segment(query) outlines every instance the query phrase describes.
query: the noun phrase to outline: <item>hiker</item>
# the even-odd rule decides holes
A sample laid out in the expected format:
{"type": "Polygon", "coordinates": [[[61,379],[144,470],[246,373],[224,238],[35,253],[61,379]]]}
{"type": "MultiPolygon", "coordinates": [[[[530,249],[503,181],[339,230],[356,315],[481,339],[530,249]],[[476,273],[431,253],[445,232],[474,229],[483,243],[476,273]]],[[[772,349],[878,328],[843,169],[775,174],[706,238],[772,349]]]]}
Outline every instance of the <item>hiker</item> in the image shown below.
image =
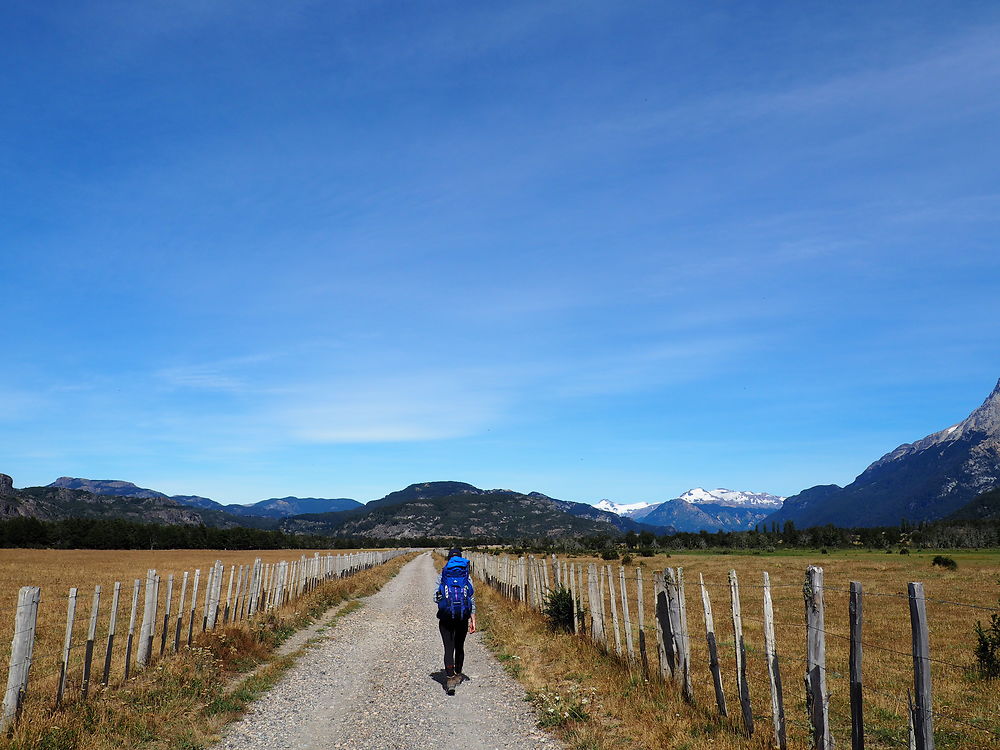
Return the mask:
{"type": "Polygon", "coordinates": [[[443,641],[446,688],[449,695],[453,695],[458,684],[469,678],[463,673],[464,659],[464,645],[467,634],[476,633],[476,609],[474,597],[474,589],[469,576],[469,561],[463,557],[461,547],[449,550],[448,559],[439,577],[434,599],[438,606],[439,630],[443,641]]]}

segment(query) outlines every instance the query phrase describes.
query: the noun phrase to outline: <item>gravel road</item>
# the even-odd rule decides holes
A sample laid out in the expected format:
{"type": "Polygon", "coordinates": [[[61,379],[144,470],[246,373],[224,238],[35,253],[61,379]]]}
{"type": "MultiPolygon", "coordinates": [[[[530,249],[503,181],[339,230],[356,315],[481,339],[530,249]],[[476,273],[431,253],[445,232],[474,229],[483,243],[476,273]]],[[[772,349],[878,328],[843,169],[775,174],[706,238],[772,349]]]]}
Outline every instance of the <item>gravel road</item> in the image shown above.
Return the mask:
{"type": "Polygon", "coordinates": [[[558,748],[562,745],[537,727],[533,710],[524,700],[524,689],[507,675],[474,633],[467,639],[465,672],[471,679],[458,687],[456,695],[447,696],[441,683],[442,649],[432,598],[437,575],[429,552],[406,564],[399,574],[355,611],[341,618],[318,645],[309,649],[279,683],[239,721],[230,725],[214,750],[282,750],[287,749],[412,750],[435,747],[478,750],[558,748]]]}

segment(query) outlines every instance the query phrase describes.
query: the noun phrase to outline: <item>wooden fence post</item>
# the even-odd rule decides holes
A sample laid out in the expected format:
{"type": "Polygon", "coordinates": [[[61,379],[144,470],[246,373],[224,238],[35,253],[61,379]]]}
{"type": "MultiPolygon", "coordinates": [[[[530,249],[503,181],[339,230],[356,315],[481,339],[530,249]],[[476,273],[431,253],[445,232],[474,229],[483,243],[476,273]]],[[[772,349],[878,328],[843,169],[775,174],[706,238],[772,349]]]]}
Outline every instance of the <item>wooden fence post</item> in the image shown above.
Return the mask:
{"type": "Polygon", "coordinates": [[[674,672],[674,668],[671,627],[667,594],[662,573],[657,571],[653,575],[657,645],[659,661],[659,674],[664,681],[672,679],[674,672]]]}
{"type": "Polygon", "coordinates": [[[58,708],[62,702],[66,685],[70,654],[72,646],[72,632],[75,615],[78,589],[74,587],[69,590],[67,610],[67,621],[64,642],[60,674],[57,691],[56,704],[58,708]]]}
{"type": "Polygon", "coordinates": [[[806,573],[804,592],[807,635],[807,669],[805,680],[807,709],[812,729],[812,741],[814,750],[832,750],[833,745],[829,717],[829,699],[826,682],[825,645],[824,584],[823,568],[816,566],[808,566],[806,573]]]}
{"type": "Polygon", "coordinates": [[[703,605],[707,644],[709,653],[710,669],[712,674],[718,711],[722,717],[728,717],[725,694],[723,688],[720,665],[718,658],[717,641],[715,632],[713,615],[709,593],[703,579],[703,575],[699,574],[703,605]]]}
{"type": "Polygon", "coordinates": [[[773,735],[774,743],[781,750],[786,750],[787,745],[786,726],[779,664],[777,652],[773,611],[773,606],[769,573],[765,571],[763,575],[763,603],[765,652],[767,661],[771,698],[773,735]]]}
{"type": "Polygon", "coordinates": [[[591,563],[588,570],[589,586],[589,604],[591,616],[591,627],[590,632],[595,642],[605,646],[606,640],[604,628],[603,614],[600,602],[602,598],[599,594],[599,578],[596,564],[591,563]]]}
{"type": "Polygon", "coordinates": [[[19,717],[27,689],[30,666],[32,661],[38,605],[40,597],[40,587],[27,586],[20,589],[18,598],[7,683],[0,720],[0,732],[4,731],[9,725],[19,717]]]}
{"type": "Polygon", "coordinates": [[[241,619],[242,600],[241,597],[243,590],[244,566],[241,564],[238,569],[236,581],[236,587],[231,616],[232,621],[235,622],[241,619]]]}
{"type": "Polygon", "coordinates": [[[627,591],[625,569],[622,565],[620,569],[619,588],[622,606],[622,614],[624,626],[627,654],[630,666],[635,663],[635,653],[634,642],[627,591]]]}
{"type": "Polygon", "coordinates": [[[664,586],[667,603],[667,611],[669,627],[669,635],[664,632],[664,649],[673,668],[672,678],[679,683],[683,684],[683,674],[682,659],[679,646],[679,634],[680,630],[679,617],[679,605],[677,599],[676,571],[669,567],[664,570],[664,586]]]}
{"type": "Polygon", "coordinates": [[[729,577],[734,637],[734,645],[738,696],[740,700],[743,723],[747,736],[752,736],[754,727],[747,675],[746,652],[745,643],[743,635],[741,607],[738,578],[735,570],[729,570],[729,577]]]}
{"type": "Polygon", "coordinates": [[[185,571],[182,578],[182,584],[178,602],[174,632],[173,651],[176,654],[179,650],[182,627],[182,623],[189,573],[185,571]]]}
{"type": "Polygon", "coordinates": [[[643,674],[647,680],[650,675],[645,629],[645,609],[642,572],[641,568],[636,568],[637,595],[638,642],[639,650],[639,657],[643,674]]]}
{"type": "Polygon", "coordinates": [[[615,652],[620,659],[622,655],[622,641],[619,622],[617,601],[615,591],[612,567],[609,563],[607,566],[607,575],[608,589],[612,614],[612,625],[614,629],[615,645],[615,652]]]}
{"type": "Polygon", "coordinates": [[[192,645],[194,624],[197,608],[197,599],[201,570],[196,568],[192,586],[192,592],[188,626],[187,643],[189,647],[192,645]]]}
{"type": "Polygon", "coordinates": [[[910,582],[908,587],[912,640],[912,653],[914,672],[914,702],[912,714],[914,737],[917,750],[934,750],[935,745],[933,733],[933,715],[928,626],[926,612],[926,602],[922,583],[910,582]]]}
{"type": "Polygon", "coordinates": [[[214,563],[208,570],[205,586],[205,590],[202,611],[202,625],[201,632],[205,632],[208,628],[209,624],[209,614],[214,586],[214,578],[217,572],[217,568],[214,563]]]}
{"type": "Polygon", "coordinates": [[[113,594],[109,624],[105,657],[101,684],[106,687],[109,683],[114,641],[117,624],[117,617],[120,597],[121,583],[115,582],[113,590],[113,594]]]}
{"type": "Polygon", "coordinates": [[[101,592],[101,586],[97,585],[94,591],[86,644],[85,649],[83,672],[83,679],[81,689],[81,697],[85,699],[89,691],[89,687],[97,625],[101,592]]]}
{"type": "Polygon", "coordinates": [[[173,592],[174,582],[174,575],[170,574],[168,578],[165,602],[165,607],[162,626],[161,640],[159,654],[162,657],[165,653],[168,636],[170,622],[173,592]]]}
{"type": "Polygon", "coordinates": [[[683,568],[677,567],[677,591],[678,609],[680,629],[678,634],[680,639],[679,648],[683,680],[683,693],[689,702],[693,702],[694,698],[692,676],[690,664],[690,643],[688,627],[683,568]]]}
{"type": "Polygon", "coordinates": [[[602,626],[603,644],[607,647],[609,643],[607,631],[608,625],[608,621],[605,604],[605,567],[602,565],[598,565],[598,573],[597,602],[602,626]]]}
{"type": "Polygon", "coordinates": [[[152,619],[155,615],[154,610],[156,578],[156,569],[148,569],[145,584],[143,609],[136,655],[136,667],[144,667],[148,663],[150,654],[150,645],[152,630],[152,619]]]}
{"type": "Polygon", "coordinates": [[[863,697],[862,665],[863,649],[862,639],[863,625],[863,588],[861,582],[851,581],[849,585],[850,596],[849,605],[850,627],[850,652],[849,669],[852,736],[852,750],[864,750],[863,697]]]}
{"type": "Polygon", "coordinates": [[[135,579],[134,582],[130,617],[128,631],[125,658],[124,677],[125,681],[129,678],[131,667],[134,642],[135,629],[135,625],[137,617],[137,610],[140,585],[140,579],[135,579]]]}
{"type": "MultiPolygon", "coordinates": [[[[230,620],[234,578],[236,571],[236,567],[234,563],[231,567],[227,589],[226,601],[223,619],[223,624],[227,624],[230,620]]],[[[303,582],[303,587],[305,586],[305,582],[303,582]]]]}

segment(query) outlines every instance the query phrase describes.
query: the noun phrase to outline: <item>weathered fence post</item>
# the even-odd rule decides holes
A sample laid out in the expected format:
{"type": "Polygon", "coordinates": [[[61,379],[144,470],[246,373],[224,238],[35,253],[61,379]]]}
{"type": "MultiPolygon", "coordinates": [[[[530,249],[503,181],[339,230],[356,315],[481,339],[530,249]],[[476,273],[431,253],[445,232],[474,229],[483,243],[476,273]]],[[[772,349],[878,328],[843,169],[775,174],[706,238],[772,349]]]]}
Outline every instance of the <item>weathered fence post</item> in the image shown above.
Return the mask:
{"type": "Polygon", "coordinates": [[[85,649],[83,672],[83,679],[81,689],[81,697],[85,699],[89,691],[89,687],[97,625],[101,592],[101,586],[97,585],[94,591],[86,644],[85,649]]]}
{"type": "Polygon", "coordinates": [[[722,717],[728,717],[725,694],[723,688],[720,665],[718,658],[717,641],[715,632],[713,615],[709,593],[703,579],[703,575],[699,574],[703,605],[707,644],[709,653],[710,669],[712,674],[718,711],[722,717]]]}
{"type": "Polygon", "coordinates": [[[683,662],[683,655],[681,651],[680,636],[681,629],[676,572],[673,568],[665,568],[664,573],[664,586],[667,599],[669,630],[669,638],[664,638],[664,646],[669,658],[672,654],[671,663],[673,667],[673,679],[683,686],[684,677],[683,662]]]}
{"type": "Polygon", "coordinates": [[[589,586],[589,604],[591,615],[591,634],[595,642],[604,645],[606,644],[602,607],[600,601],[603,597],[599,595],[599,579],[596,565],[591,563],[588,570],[589,586]]]}
{"type": "Polygon", "coordinates": [[[159,654],[162,657],[165,653],[169,630],[174,583],[174,575],[170,574],[168,578],[165,602],[165,607],[162,626],[161,639],[159,654]]]}
{"type": "Polygon", "coordinates": [[[807,669],[805,680],[807,709],[812,729],[813,749],[818,750],[831,750],[833,745],[829,717],[829,699],[826,682],[825,647],[824,582],[823,569],[817,566],[808,566],[806,573],[804,592],[807,635],[807,669]]]}
{"type": "Polygon", "coordinates": [[[690,659],[690,643],[688,627],[683,568],[677,567],[677,595],[679,611],[679,623],[680,627],[679,634],[680,639],[679,650],[682,662],[683,686],[683,692],[688,701],[693,702],[694,697],[690,659]]]}
{"type": "Polygon", "coordinates": [[[673,677],[674,669],[672,638],[668,599],[664,581],[663,574],[657,571],[653,573],[656,628],[660,675],[663,680],[669,680],[673,677]]]}
{"type": "Polygon", "coordinates": [[[27,586],[20,589],[18,599],[6,690],[4,696],[2,714],[0,718],[0,732],[4,731],[8,725],[19,717],[27,689],[30,666],[32,661],[38,605],[40,598],[40,587],[27,586]]]}
{"type": "Polygon", "coordinates": [[[136,662],[138,667],[145,667],[150,660],[157,601],[156,594],[156,587],[157,577],[155,569],[148,569],[144,593],[144,604],[136,662]]]}
{"type": "Polygon", "coordinates": [[[176,654],[179,650],[185,601],[189,574],[185,571],[182,578],[182,584],[178,602],[174,632],[173,651],[176,654]]]}
{"type": "Polygon", "coordinates": [[[849,585],[850,646],[849,669],[852,736],[852,750],[864,750],[863,696],[862,665],[863,647],[862,639],[863,623],[863,588],[861,582],[851,581],[849,585]]]}
{"type": "Polygon", "coordinates": [[[934,750],[933,718],[928,626],[926,612],[926,602],[922,583],[910,582],[908,587],[912,640],[912,653],[914,672],[914,702],[912,714],[914,737],[917,750],[934,750]]]}
{"type": "Polygon", "coordinates": [[[752,736],[754,727],[747,675],[746,652],[745,643],[743,635],[741,607],[738,577],[735,570],[729,570],[729,577],[734,637],[734,646],[736,670],[737,690],[741,705],[741,709],[744,727],[747,735],[752,736]]]}
{"type": "Polygon", "coordinates": [[[629,663],[631,666],[635,661],[635,652],[631,618],[627,592],[625,569],[622,565],[620,571],[619,589],[621,597],[622,608],[622,612],[626,641],[626,646],[629,663]]]}
{"type": "Polygon", "coordinates": [[[612,614],[612,624],[614,629],[615,645],[616,655],[621,659],[622,653],[622,641],[619,622],[617,601],[615,591],[612,567],[609,563],[607,566],[607,575],[608,589],[612,614]]]}
{"type": "Polygon", "coordinates": [[[205,590],[202,611],[202,625],[201,632],[205,632],[209,626],[209,614],[214,588],[214,579],[217,572],[217,566],[214,564],[209,568],[205,585],[205,590]]]}
{"type": "MultiPolygon", "coordinates": [[[[234,579],[236,571],[236,567],[234,563],[231,567],[227,589],[226,601],[223,619],[223,624],[227,624],[230,620],[233,589],[234,579]]],[[[305,582],[303,582],[303,587],[305,586],[305,582]]],[[[302,574],[305,574],[304,569],[302,574]]]]}
{"type": "Polygon", "coordinates": [[[642,569],[636,568],[637,592],[637,608],[639,657],[644,677],[648,679],[650,675],[645,629],[645,610],[643,584],[642,569]]]}
{"type": "Polygon", "coordinates": [[[779,663],[777,653],[771,588],[769,573],[765,571],[763,575],[763,606],[765,651],[767,660],[772,710],[773,740],[776,746],[781,750],[786,750],[787,745],[786,726],[779,663]]]}
{"type": "Polygon", "coordinates": [[[125,658],[124,679],[127,680],[130,676],[135,630],[135,625],[137,617],[137,610],[140,585],[140,579],[135,579],[134,582],[130,617],[127,638],[125,658]]]}
{"type": "Polygon", "coordinates": [[[189,617],[187,639],[187,646],[192,646],[194,624],[197,608],[197,599],[201,570],[196,568],[192,586],[191,604],[189,613],[189,617]]]}
{"type": "Polygon", "coordinates": [[[74,587],[69,590],[67,610],[67,620],[60,674],[57,691],[56,706],[60,706],[62,702],[66,685],[69,663],[70,654],[72,646],[72,632],[75,615],[78,589],[74,587]]]}
{"type": "MultiPolygon", "coordinates": [[[[607,620],[605,616],[604,593],[604,566],[598,563],[597,568],[597,585],[595,591],[595,597],[593,600],[593,605],[598,611],[603,626],[607,625],[607,620]]],[[[606,626],[603,635],[604,642],[607,643],[606,626]]]]}
{"type": "Polygon", "coordinates": [[[106,687],[109,683],[114,641],[116,630],[121,586],[121,582],[115,582],[113,591],[113,595],[110,616],[105,657],[101,684],[106,687]]]}
{"type": "Polygon", "coordinates": [[[579,634],[579,622],[582,610],[579,599],[580,592],[577,586],[576,579],[576,568],[574,563],[569,563],[568,568],[568,573],[573,613],[573,630],[574,634],[579,634]]]}

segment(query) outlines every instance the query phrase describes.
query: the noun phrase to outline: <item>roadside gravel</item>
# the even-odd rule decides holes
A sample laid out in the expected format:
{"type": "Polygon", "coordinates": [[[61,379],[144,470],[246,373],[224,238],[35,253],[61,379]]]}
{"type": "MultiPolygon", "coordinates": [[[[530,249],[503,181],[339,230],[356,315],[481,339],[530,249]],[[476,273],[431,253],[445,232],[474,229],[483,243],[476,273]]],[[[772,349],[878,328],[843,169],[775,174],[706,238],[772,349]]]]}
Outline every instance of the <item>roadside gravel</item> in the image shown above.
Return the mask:
{"type": "Polygon", "coordinates": [[[467,639],[465,671],[471,679],[459,686],[455,696],[447,696],[440,681],[442,653],[432,596],[437,575],[429,552],[404,565],[399,574],[355,611],[342,617],[241,720],[230,725],[214,750],[313,750],[339,748],[354,750],[410,750],[440,746],[476,750],[527,750],[560,748],[561,744],[537,727],[534,712],[524,700],[524,689],[506,674],[475,633],[467,639]]]}

